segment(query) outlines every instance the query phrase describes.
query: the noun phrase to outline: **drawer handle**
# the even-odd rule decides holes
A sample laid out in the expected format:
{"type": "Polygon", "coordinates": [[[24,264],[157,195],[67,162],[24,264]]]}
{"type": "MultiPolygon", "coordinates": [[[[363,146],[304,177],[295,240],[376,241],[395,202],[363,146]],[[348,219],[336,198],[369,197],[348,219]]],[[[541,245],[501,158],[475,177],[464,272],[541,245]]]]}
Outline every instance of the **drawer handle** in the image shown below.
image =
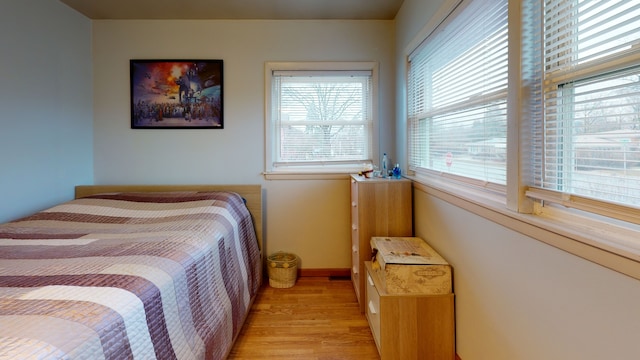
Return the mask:
{"type": "Polygon", "coordinates": [[[369,285],[374,286],[375,286],[373,281],[371,277],[372,276],[367,276],[367,277],[369,284],[369,285]]]}
{"type": "Polygon", "coordinates": [[[375,306],[372,301],[369,301],[368,305],[369,309],[369,311],[370,313],[375,315],[376,313],[377,315],[377,309],[376,311],[375,306]]]}
{"type": "Polygon", "coordinates": [[[356,207],[357,205],[357,203],[356,202],[352,202],[352,207],[356,207]]]}
{"type": "Polygon", "coordinates": [[[357,275],[358,274],[358,270],[355,265],[352,269],[353,273],[357,275]]]}
{"type": "Polygon", "coordinates": [[[357,230],[357,227],[354,223],[352,226],[352,230],[355,231],[357,230]]]}
{"type": "Polygon", "coordinates": [[[353,246],[352,247],[352,251],[355,253],[359,252],[358,251],[358,249],[355,245],[353,246]]]}

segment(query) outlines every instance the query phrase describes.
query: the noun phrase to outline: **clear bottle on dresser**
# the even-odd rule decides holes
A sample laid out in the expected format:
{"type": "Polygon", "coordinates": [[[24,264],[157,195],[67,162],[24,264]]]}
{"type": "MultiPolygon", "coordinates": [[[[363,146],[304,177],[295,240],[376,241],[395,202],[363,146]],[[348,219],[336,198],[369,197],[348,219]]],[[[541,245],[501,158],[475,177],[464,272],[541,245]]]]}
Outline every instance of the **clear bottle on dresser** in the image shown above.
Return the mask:
{"type": "Polygon", "coordinates": [[[388,175],[387,156],[386,151],[383,155],[381,167],[382,168],[381,171],[382,177],[387,177],[388,175]]]}

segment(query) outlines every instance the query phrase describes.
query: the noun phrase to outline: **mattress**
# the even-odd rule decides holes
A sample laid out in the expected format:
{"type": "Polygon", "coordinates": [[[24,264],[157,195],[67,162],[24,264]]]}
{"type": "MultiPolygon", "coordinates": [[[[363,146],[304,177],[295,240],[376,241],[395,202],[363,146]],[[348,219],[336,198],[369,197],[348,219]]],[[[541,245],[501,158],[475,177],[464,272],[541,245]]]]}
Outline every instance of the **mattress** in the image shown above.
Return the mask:
{"type": "Polygon", "coordinates": [[[0,225],[0,359],[222,359],[228,354],[261,284],[261,257],[251,217],[240,195],[230,192],[166,192],[162,193],[116,193],[100,194],[67,202],[24,218],[0,225]]]}

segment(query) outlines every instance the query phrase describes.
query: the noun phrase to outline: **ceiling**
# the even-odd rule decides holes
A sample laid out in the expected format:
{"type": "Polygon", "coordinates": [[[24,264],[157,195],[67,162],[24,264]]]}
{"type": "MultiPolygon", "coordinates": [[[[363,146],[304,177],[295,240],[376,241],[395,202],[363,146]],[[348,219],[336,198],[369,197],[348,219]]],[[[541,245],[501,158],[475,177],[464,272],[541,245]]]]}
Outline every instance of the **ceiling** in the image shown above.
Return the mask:
{"type": "Polygon", "coordinates": [[[355,19],[359,20],[374,19],[388,20],[394,19],[404,0],[58,0],[91,19],[274,19],[278,20],[297,19],[355,19]]]}

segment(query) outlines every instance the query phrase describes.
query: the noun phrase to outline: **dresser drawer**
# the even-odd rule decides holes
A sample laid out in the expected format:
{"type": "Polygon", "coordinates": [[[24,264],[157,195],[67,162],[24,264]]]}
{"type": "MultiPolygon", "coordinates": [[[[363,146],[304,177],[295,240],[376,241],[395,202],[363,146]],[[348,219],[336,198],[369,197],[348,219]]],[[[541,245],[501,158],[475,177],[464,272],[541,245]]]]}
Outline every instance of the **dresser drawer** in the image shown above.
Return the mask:
{"type": "Polygon", "coordinates": [[[376,345],[380,352],[380,296],[376,288],[368,268],[366,270],[366,306],[366,315],[369,322],[376,345]]]}
{"type": "Polygon", "coordinates": [[[360,267],[360,263],[359,252],[356,246],[352,246],[352,252],[351,256],[352,264],[352,275],[359,277],[360,274],[362,270],[360,267]]]}
{"type": "Polygon", "coordinates": [[[364,297],[365,295],[360,293],[360,287],[359,287],[361,275],[357,266],[352,266],[351,271],[351,276],[355,291],[356,297],[359,303],[361,303],[364,301],[364,297]]]}
{"type": "Polygon", "coordinates": [[[357,231],[353,230],[352,232],[351,255],[351,262],[352,266],[351,271],[351,277],[354,287],[357,299],[359,304],[362,304],[364,297],[364,289],[361,293],[360,281],[362,268],[361,270],[361,264],[359,244],[357,236],[357,231]]]}

